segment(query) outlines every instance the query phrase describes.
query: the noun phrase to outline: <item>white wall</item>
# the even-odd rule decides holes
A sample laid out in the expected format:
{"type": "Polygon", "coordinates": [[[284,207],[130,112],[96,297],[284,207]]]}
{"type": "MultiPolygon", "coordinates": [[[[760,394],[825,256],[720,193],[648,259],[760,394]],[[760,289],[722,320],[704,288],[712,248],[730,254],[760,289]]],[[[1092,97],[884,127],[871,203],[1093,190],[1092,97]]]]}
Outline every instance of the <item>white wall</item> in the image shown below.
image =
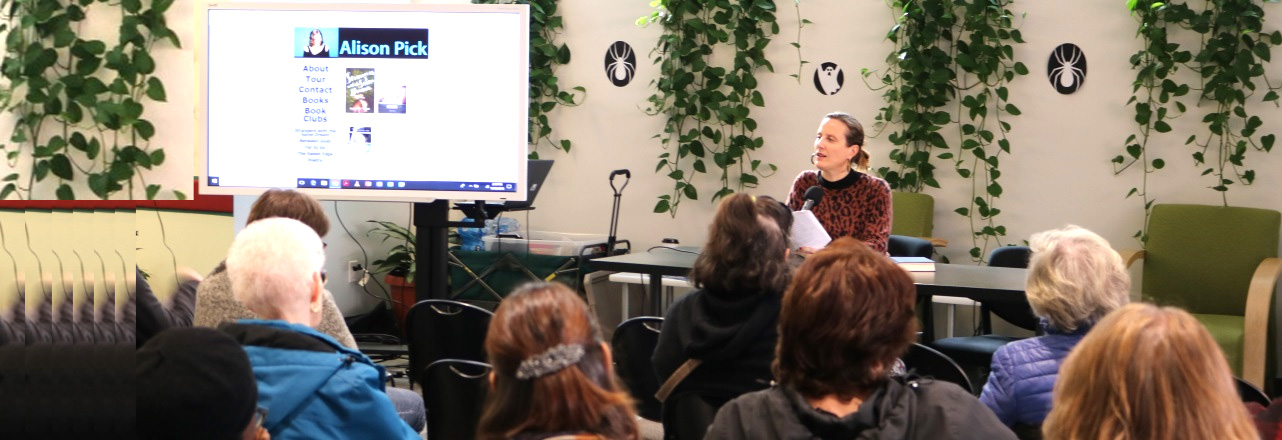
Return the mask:
{"type": "MultiPolygon", "coordinates": [[[[1127,58],[1139,48],[1135,25],[1120,1],[1085,0],[1072,2],[1017,2],[1014,11],[1027,14],[1021,25],[1027,43],[1015,46],[1016,54],[1033,72],[1012,84],[1012,100],[1024,113],[1011,119],[1013,153],[1002,160],[1004,195],[997,203],[1004,213],[998,218],[1009,230],[1009,242],[1018,242],[1037,231],[1074,223],[1099,232],[1120,249],[1139,246],[1131,237],[1143,218],[1139,200],[1122,198],[1140,179],[1133,171],[1115,178],[1109,159],[1123,151],[1122,141],[1136,129],[1126,104],[1134,75],[1127,58]],[[1082,46],[1088,56],[1089,72],[1085,87],[1073,95],[1059,95],[1046,83],[1044,66],[1051,49],[1066,41],[1082,46]]],[[[702,244],[714,207],[706,199],[684,203],[677,218],[651,213],[657,196],[671,190],[670,178],[652,172],[662,148],[652,135],[661,131],[663,120],[642,113],[658,68],[649,62],[659,28],[636,28],[632,21],[650,11],[647,0],[562,0],[559,6],[567,27],[562,39],[573,49],[573,62],[557,71],[563,86],[587,86],[589,95],[581,107],[559,108],[552,115],[556,135],[573,139],[575,148],[568,154],[545,150],[542,155],[557,162],[529,220],[531,229],[587,233],[606,233],[612,199],[607,177],[611,169],[630,168],[633,180],[624,192],[619,234],[643,249],[669,236],[685,244],[702,244]],[[624,88],[613,87],[604,76],[603,61],[608,46],[619,39],[635,47],[639,64],[634,81],[624,88]]],[[[881,102],[880,93],[864,87],[858,74],[861,68],[882,69],[891,45],[883,36],[893,24],[893,12],[881,1],[807,0],[800,3],[802,15],[815,23],[802,32],[803,57],[810,61],[800,84],[787,75],[796,72],[797,52],[788,44],[796,36],[794,3],[778,1],[781,31],[766,51],[777,72],[757,74],[768,107],[752,110],[767,149],[758,158],[779,165],[779,174],[763,180],[756,193],[784,197],[795,174],[807,168],[812,136],[822,114],[835,110],[852,112],[869,126],[881,102]],[[815,65],[826,60],[840,64],[847,78],[844,88],[834,96],[819,95],[808,81],[815,65]]],[[[1206,188],[1208,180],[1198,177],[1183,141],[1198,127],[1203,109],[1196,109],[1175,123],[1175,131],[1155,139],[1150,150],[1165,158],[1168,165],[1149,182],[1152,193],[1163,203],[1219,203],[1219,195],[1206,188]]],[[[936,198],[935,235],[954,243],[942,251],[954,261],[966,261],[970,230],[967,220],[951,212],[970,198],[969,181],[959,178],[945,161],[936,173],[944,189],[928,192],[936,198]]],[[[161,53],[159,65],[178,76],[166,77],[175,123],[162,129],[156,145],[189,145],[191,127],[180,122],[193,106],[189,72],[193,54],[189,44],[184,50],[161,53]]],[[[1230,204],[1282,210],[1282,152],[1268,155],[1252,152],[1250,159],[1259,176],[1254,187],[1235,187],[1229,194],[1230,204]]],[[[360,252],[336,223],[328,237],[330,288],[347,314],[367,308],[376,301],[353,289],[343,289],[346,262],[360,252]]],[[[364,235],[365,219],[382,218],[408,221],[408,204],[340,203],[346,221],[373,259],[379,252],[364,235]]],[[[190,43],[192,3],[176,2],[169,23],[190,43]]],[[[1253,103],[1252,110],[1266,121],[1265,127],[1282,127],[1282,109],[1253,103]]],[[[883,136],[868,141],[875,166],[887,164],[890,147],[883,136]]],[[[1266,67],[1271,80],[1282,81],[1282,62],[1266,67]]],[[[238,225],[252,199],[237,197],[238,225]]],[[[1269,17],[1282,17],[1282,5],[1264,4],[1269,17]]]]}
{"type": "MultiPolygon", "coordinates": [[[[174,200],[173,190],[179,190],[190,198],[192,194],[194,107],[194,58],[192,33],[194,1],[179,1],[174,3],[167,15],[167,25],[178,34],[183,48],[176,48],[166,41],[158,42],[151,50],[151,54],[157,62],[154,74],[164,82],[167,102],[144,101],[144,119],[149,120],[157,130],[150,142],[150,149],[164,149],[166,154],[165,163],[150,170],[140,168],[139,173],[147,184],[161,184],[163,189],[156,199],[174,200]]],[[[99,39],[112,48],[117,42],[120,19],[118,5],[109,7],[96,3],[86,9],[87,18],[77,29],[85,40],[99,39]]],[[[0,161],[0,176],[16,172],[21,174],[20,182],[25,186],[31,169],[30,148],[12,169],[6,161],[0,161]]],[[[59,179],[51,175],[42,182],[36,183],[31,199],[42,200],[56,199],[55,192],[59,185],[59,179]]],[[[75,180],[68,182],[79,199],[97,199],[87,186],[87,176],[76,171],[75,180]]],[[[0,138],[8,145],[16,115],[4,111],[0,116],[0,138]]],[[[128,187],[112,196],[115,200],[146,199],[145,186],[135,179],[134,191],[130,194],[128,187]]],[[[61,134],[60,125],[50,117],[43,128],[42,143],[55,134],[61,134]]],[[[81,153],[77,152],[70,157],[83,168],[94,166],[81,153]]],[[[100,155],[94,172],[103,169],[100,155]]],[[[104,137],[102,141],[110,141],[111,137],[104,137]]],[[[0,54],[4,54],[4,48],[0,46],[0,54]]],[[[25,191],[20,195],[25,199],[27,195],[25,191]]],[[[106,144],[104,152],[112,147],[106,144]]]]}
{"type": "MultiPolygon", "coordinates": [[[[1001,161],[1004,194],[997,203],[1004,210],[998,221],[1009,229],[1009,242],[1017,243],[1038,231],[1073,223],[1095,230],[1119,248],[1138,248],[1132,236],[1143,220],[1142,204],[1137,198],[1123,199],[1129,188],[1139,185],[1139,175],[1133,171],[1114,177],[1110,159],[1124,151],[1122,141],[1136,129],[1132,110],[1125,107],[1134,75],[1127,60],[1141,45],[1134,37],[1136,25],[1121,2],[1106,0],[1070,2],[1016,2],[1013,10],[1027,14],[1020,25],[1027,44],[1015,46],[1015,54],[1032,72],[1011,84],[1011,99],[1024,113],[1012,119],[1012,153],[1001,161]],[[1045,64],[1053,47],[1069,41],[1083,48],[1089,61],[1086,85],[1074,95],[1058,95],[1046,81],[1045,64]]],[[[677,218],[651,213],[657,196],[671,190],[671,180],[653,172],[661,144],[650,136],[662,130],[662,120],[641,113],[658,68],[648,62],[658,28],[637,28],[627,24],[649,11],[646,2],[563,0],[560,7],[566,23],[564,38],[574,53],[573,63],[557,72],[565,86],[587,86],[589,95],[584,105],[553,113],[555,133],[573,140],[577,148],[570,154],[544,152],[558,161],[531,217],[535,228],[580,232],[603,232],[608,228],[611,193],[605,178],[611,169],[630,168],[635,177],[625,192],[620,235],[646,247],[673,236],[688,244],[702,243],[714,208],[705,200],[683,203],[677,218]],[[638,50],[637,78],[625,88],[615,88],[604,76],[602,60],[609,43],[623,39],[638,50]]],[[[789,74],[796,73],[797,54],[788,43],[795,40],[797,16],[791,2],[778,1],[781,32],[766,50],[777,72],[757,74],[768,107],[752,110],[768,150],[759,158],[779,165],[779,174],[764,180],[756,193],[785,197],[795,174],[807,168],[813,134],[823,113],[834,110],[849,111],[871,128],[877,109],[883,105],[880,93],[863,86],[858,75],[860,68],[881,70],[892,46],[883,36],[893,24],[892,12],[882,1],[808,0],[801,2],[802,16],[814,22],[802,31],[802,56],[809,61],[800,86],[789,74]],[[846,75],[845,87],[835,96],[819,95],[809,81],[814,66],[826,60],[838,63],[846,75]]],[[[1197,175],[1184,140],[1198,128],[1205,109],[1195,109],[1174,123],[1175,131],[1151,140],[1150,151],[1166,159],[1167,167],[1151,178],[1150,190],[1160,203],[1220,203],[1219,194],[1207,189],[1210,181],[1197,175]]],[[[971,198],[970,181],[959,178],[947,161],[939,161],[937,175],[944,188],[927,192],[936,198],[935,235],[953,243],[942,251],[954,261],[968,261],[969,222],[952,211],[971,198]]],[[[1249,160],[1259,175],[1254,186],[1235,185],[1228,198],[1231,205],[1282,210],[1282,154],[1249,153],[1249,160]]],[[[884,135],[867,142],[875,166],[888,164],[889,145],[884,135]]],[[[1282,128],[1282,110],[1257,103],[1249,107],[1271,127],[1282,128]]],[[[1267,65],[1268,75],[1276,85],[1282,80],[1282,63],[1267,65]]],[[[1282,5],[1264,4],[1266,16],[1282,16],[1282,5]]]]}

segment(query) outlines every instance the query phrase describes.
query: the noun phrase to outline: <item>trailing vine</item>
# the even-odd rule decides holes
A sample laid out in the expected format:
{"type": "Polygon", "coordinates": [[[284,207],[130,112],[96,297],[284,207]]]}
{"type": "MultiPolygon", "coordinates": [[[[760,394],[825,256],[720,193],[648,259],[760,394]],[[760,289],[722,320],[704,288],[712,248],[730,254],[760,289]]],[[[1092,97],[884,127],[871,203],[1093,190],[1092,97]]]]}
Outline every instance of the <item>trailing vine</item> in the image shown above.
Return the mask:
{"type": "Polygon", "coordinates": [[[1276,135],[1256,133],[1264,123],[1258,116],[1250,115],[1246,108],[1247,100],[1258,92],[1254,78],[1261,78],[1265,84],[1263,101],[1278,104],[1277,88],[1269,82],[1262,62],[1270,62],[1271,47],[1282,44],[1282,32],[1264,33],[1262,29],[1264,10],[1253,0],[1209,0],[1207,9],[1191,17],[1191,30],[1202,34],[1202,47],[1194,57],[1195,69],[1202,77],[1200,101],[1210,104],[1212,110],[1203,117],[1207,131],[1199,142],[1198,135],[1190,136],[1186,142],[1197,147],[1192,156],[1197,165],[1208,165],[1201,174],[1214,176],[1216,180],[1211,188],[1221,193],[1223,204],[1227,206],[1227,191],[1234,182],[1249,186],[1254,180],[1256,172],[1245,165],[1246,153],[1251,149],[1264,152],[1271,151],[1276,135]]]}
{"type": "Polygon", "coordinates": [[[798,19],[797,34],[796,41],[789,43],[797,50],[798,64],[798,69],[797,74],[789,75],[795,78],[800,85],[801,83],[801,74],[803,71],[805,64],[809,64],[809,61],[803,59],[801,51],[801,41],[802,29],[807,25],[812,23],[811,21],[802,17],[800,9],[800,4],[801,0],[794,0],[794,5],[798,19]]]}
{"type": "MultiPolygon", "coordinates": [[[[879,132],[894,127],[887,139],[895,146],[890,155],[894,167],[881,167],[876,171],[896,190],[920,193],[926,186],[939,188],[932,159],[951,160],[955,171],[963,178],[971,179],[971,195],[966,205],[953,211],[970,220],[972,245],[968,251],[973,261],[982,262],[990,247],[1000,246],[1007,229],[995,221],[1001,210],[994,203],[1004,192],[999,182],[1001,155],[1010,153],[1011,145],[1006,135],[1012,128],[1005,115],[1018,116],[1021,110],[1009,101],[1008,84],[1017,77],[1029,74],[1027,67],[1014,59],[1012,43],[1023,43],[1020,31],[1013,26],[1013,13],[1007,8],[1014,0],[896,0],[889,3],[896,15],[896,25],[886,34],[896,48],[887,58],[887,67],[875,89],[882,90],[886,105],[879,110],[875,123],[879,132]],[[940,130],[955,123],[958,135],[955,152],[940,130]]],[[[864,81],[878,73],[864,68],[864,81]]]]}
{"type": "Polygon", "coordinates": [[[1141,195],[1145,212],[1143,226],[1135,235],[1143,244],[1147,238],[1147,224],[1154,199],[1148,195],[1147,176],[1165,165],[1161,158],[1149,159],[1148,141],[1153,131],[1164,134],[1172,129],[1165,120],[1179,116],[1187,111],[1185,104],[1169,99],[1187,94],[1191,86],[1176,82],[1172,75],[1182,64],[1200,75],[1198,107],[1205,105],[1210,108],[1201,120],[1206,130],[1201,134],[1193,134],[1184,143],[1195,147],[1191,155],[1195,165],[1204,165],[1200,176],[1210,176],[1214,179],[1208,187],[1220,193],[1223,203],[1227,206],[1227,192],[1234,184],[1251,185],[1256,177],[1255,170],[1246,165],[1248,151],[1270,152],[1276,140],[1274,133],[1260,133],[1264,121],[1248,112],[1246,104],[1258,92],[1264,92],[1260,101],[1278,103],[1278,90],[1265,75],[1264,63],[1271,62],[1271,48],[1282,43],[1282,32],[1265,33],[1262,27],[1265,11],[1253,0],[1208,0],[1204,9],[1197,11],[1182,3],[1148,2],[1129,0],[1128,6],[1140,24],[1139,34],[1145,49],[1132,57],[1133,68],[1139,70],[1131,103],[1135,105],[1139,133],[1127,138],[1126,156],[1119,155],[1112,160],[1117,175],[1138,162],[1143,168],[1141,186],[1130,190],[1126,196],[1141,195]],[[1179,44],[1170,41],[1169,31],[1181,29],[1198,33],[1200,40],[1195,52],[1181,49],[1179,44]],[[1169,101],[1173,103],[1177,112],[1172,113],[1169,101]],[[1264,81],[1262,89],[1256,83],[1257,79],[1264,81]]]}
{"type": "MultiPolygon", "coordinates": [[[[166,101],[165,86],[154,74],[155,62],[150,53],[159,41],[181,47],[176,34],[167,27],[164,14],[174,0],[152,0],[145,8],[142,0],[30,0],[24,1],[0,0],[0,8],[6,15],[0,32],[7,32],[5,43],[7,51],[0,72],[8,82],[0,99],[5,110],[18,116],[8,145],[1,145],[10,173],[3,177],[0,198],[32,198],[38,183],[55,178],[57,199],[77,199],[71,183],[83,178],[93,195],[104,199],[124,190],[129,198],[135,194],[135,187],[143,188],[148,199],[154,199],[163,188],[157,184],[149,184],[141,172],[163,164],[166,158],[164,149],[149,144],[157,129],[143,117],[145,101],[166,101]],[[86,14],[84,9],[98,2],[98,8],[115,8],[121,15],[117,43],[111,47],[101,40],[83,40],[79,31],[86,14]]],[[[184,192],[173,190],[174,198],[186,199],[184,192]]]]}
{"type": "Polygon", "coordinates": [[[529,120],[528,139],[530,150],[529,159],[539,159],[538,148],[543,145],[569,153],[572,146],[572,141],[566,138],[554,139],[548,115],[559,106],[578,106],[586,95],[586,89],[581,86],[572,87],[569,91],[562,89],[555,73],[557,68],[571,62],[571,52],[566,44],[557,42],[557,38],[564,28],[563,19],[557,12],[557,0],[471,0],[475,4],[488,4],[505,3],[526,4],[530,5],[529,78],[530,83],[528,116],[529,120]]]}
{"type": "Polygon", "coordinates": [[[768,177],[778,170],[776,166],[753,158],[753,153],[764,145],[764,139],[754,134],[758,124],[751,116],[751,108],[765,106],[755,74],[761,67],[773,72],[773,67],[764,55],[764,49],[779,30],[774,13],[776,4],[771,0],[702,2],[690,0],[654,0],[649,3],[657,10],[637,21],[642,24],[661,23],[663,31],[654,50],[653,62],[660,66],[660,77],[653,82],[657,91],[648,98],[647,115],[662,115],[666,119],[663,133],[656,135],[665,151],[659,155],[656,172],[665,172],[674,182],[672,193],[658,196],[654,212],[675,215],[682,199],[697,200],[700,195],[695,183],[696,174],[709,173],[707,161],[710,157],[719,185],[710,200],[714,201],[739,189],[756,187],[759,177],[768,177]],[[716,48],[735,52],[729,68],[712,64],[711,59],[716,48]]]}
{"type": "Polygon", "coordinates": [[[1004,193],[999,181],[999,156],[1012,150],[1006,135],[1011,129],[1010,123],[1002,119],[1005,113],[1016,117],[1022,113],[1009,99],[1008,84],[1018,76],[1028,75],[1029,71],[1023,63],[1014,61],[1012,42],[1023,43],[1020,31],[1013,26],[1013,13],[1007,8],[1014,0],[973,0],[956,2],[961,20],[961,29],[953,49],[955,63],[958,69],[957,79],[959,95],[960,153],[954,158],[954,169],[964,178],[970,178],[972,194],[967,206],[954,211],[969,218],[972,232],[972,246],[969,253],[973,261],[982,263],[990,247],[1002,246],[1001,237],[1006,236],[1006,228],[994,219],[1002,212],[994,203],[1004,193]],[[966,119],[960,118],[962,112],[966,113],[966,119]]]}
{"type": "MultiPolygon", "coordinates": [[[[880,78],[881,86],[869,86],[876,90],[885,90],[882,96],[886,103],[875,117],[875,127],[878,132],[895,127],[886,139],[894,146],[889,157],[896,167],[881,167],[877,171],[893,189],[908,192],[920,192],[924,186],[939,188],[931,161],[932,149],[946,150],[937,157],[942,160],[952,159],[947,141],[939,131],[953,124],[953,119],[947,108],[957,93],[953,68],[953,54],[945,49],[951,46],[956,18],[950,1],[897,1],[890,4],[896,14],[896,24],[886,36],[896,47],[886,58],[887,68],[880,78]]],[[[868,69],[861,69],[865,84],[875,72],[868,69]]]]}
{"type": "MultiPolygon", "coordinates": [[[[1139,132],[1128,136],[1125,142],[1126,155],[1118,155],[1112,159],[1115,176],[1138,164],[1141,172],[1141,185],[1129,189],[1126,197],[1139,196],[1144,210],[1143,225],[1147,225],[1152,205],[1156,200],[1149,195],[1148,182],[1149,175],[1164,167],[1166,162],[1148,149],[1149,141],[1155,133],[1166,133],[1173,130],[1168,120],[1180,116],[1188,109],[1182,102],[1173,99],[1187,95],[1190,89],[1187,84],[1178,84],[1173,79],[1180,66],[1192,60],[1192,52],[1181,50],[1179,45],[1170,41],[1170,23],[1180,23],[1189,11],[1184,5],[1149,5],[1131,1],[1128,6],[1139,23],[1138,37],[1143,41],[1143,48],[1129,58],[1133,69],[1138,71],[1133,86],[1133,95],[1128,101],[1128,106],[1134,106],[1135,120],[1139,127],[1139,132]]],[[[1142,243],[1147,242],[1146,227],[1141,227],[1133,236],[1142,243]]]]}

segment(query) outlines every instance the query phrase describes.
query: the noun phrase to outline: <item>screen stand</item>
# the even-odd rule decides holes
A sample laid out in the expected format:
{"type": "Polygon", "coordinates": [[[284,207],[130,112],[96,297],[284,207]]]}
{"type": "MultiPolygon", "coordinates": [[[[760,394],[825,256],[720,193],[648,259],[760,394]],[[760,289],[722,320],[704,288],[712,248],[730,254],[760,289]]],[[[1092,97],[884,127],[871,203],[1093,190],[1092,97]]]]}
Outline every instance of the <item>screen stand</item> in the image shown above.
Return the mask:
{"type": "Polygon", "coordinates": [[[415,203],[413,213],[416,238],[415,246],[418,253],[416,260],[416,302],[428,299],[449,299],[448,268],[449,259],[448,252],[448,230],[452,227],[483,227],[484,221],[504,212],[529,210],[533,207],[510,209],[499,207],[491,207],[487,210],[482,202],[478,202],[474,209],[464,210],[466,214],[477,222],[449,222],[450,205],[448,200],[439,199],[428,203],[415,203]]]}
{"type": "Polygon", "coordinates": [[[419,253],[416,259],[416,300],[421,301],[429,299],[448,299],[448,227],[462,225],[475,226],[475,224],[449,221],[449,200],[438,199],[430,203],[414,203],[414,222],[416,229],[416,249],[419,253]]]}

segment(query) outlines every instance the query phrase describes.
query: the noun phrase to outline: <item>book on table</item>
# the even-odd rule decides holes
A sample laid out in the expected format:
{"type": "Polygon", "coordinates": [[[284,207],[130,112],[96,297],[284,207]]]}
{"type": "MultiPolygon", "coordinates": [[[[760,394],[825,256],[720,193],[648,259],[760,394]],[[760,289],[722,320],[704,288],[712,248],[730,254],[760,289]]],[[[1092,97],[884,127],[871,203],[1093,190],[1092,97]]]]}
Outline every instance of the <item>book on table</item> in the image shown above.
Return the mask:
{"type": "Polygon", "coordinates": [[[900,267],[910,272],[935,272],[935,262],[930,259],[922,257],[891,257],[896,263],[900,267]]]}

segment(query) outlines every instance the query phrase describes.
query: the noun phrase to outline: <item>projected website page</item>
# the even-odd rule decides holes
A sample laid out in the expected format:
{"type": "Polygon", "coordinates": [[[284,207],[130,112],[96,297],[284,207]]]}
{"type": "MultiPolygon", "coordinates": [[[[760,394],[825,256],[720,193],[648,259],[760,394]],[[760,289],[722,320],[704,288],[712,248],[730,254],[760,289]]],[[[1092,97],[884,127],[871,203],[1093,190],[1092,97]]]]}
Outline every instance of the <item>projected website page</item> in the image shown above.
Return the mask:
{"type": "Polygon", "coordinates": [[[274,187],[498,192],[516,192],[526,144],[524,109],[528,83],[522,73],[521,14],[492,12],[371,12],[227,10],[213,9],[208,14],[207,185],[227,187],[274,187]]]}

